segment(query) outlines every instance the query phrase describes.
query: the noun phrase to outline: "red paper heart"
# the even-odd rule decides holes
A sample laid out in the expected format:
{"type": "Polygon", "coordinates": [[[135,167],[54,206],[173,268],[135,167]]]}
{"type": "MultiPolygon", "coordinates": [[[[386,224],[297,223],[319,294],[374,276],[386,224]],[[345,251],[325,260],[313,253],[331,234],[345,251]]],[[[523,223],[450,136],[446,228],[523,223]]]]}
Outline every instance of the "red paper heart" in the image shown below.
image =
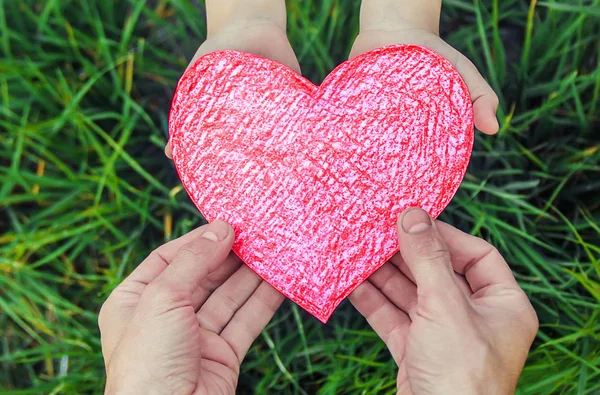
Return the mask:
{"type": "Polygon", "coordinates": [[[282,64],[250,54],[233,51],[214,52],[201,58],[185,72],[178,84],[170,114],[169,130],[175,166],[190,197],[208,221],[221,219],[231,223],[236,233],[235,252],[254,272],[324,323],[343,299],[397,251],[396,218],[407,207],[420,206],[436,218],[452,199],[466,171],[473,143],[473,115],[469,93],[459,74],[448,61],[430,50],[418,46],[398,45],[374,50],[341,64],[317,87],[282,64]]]}

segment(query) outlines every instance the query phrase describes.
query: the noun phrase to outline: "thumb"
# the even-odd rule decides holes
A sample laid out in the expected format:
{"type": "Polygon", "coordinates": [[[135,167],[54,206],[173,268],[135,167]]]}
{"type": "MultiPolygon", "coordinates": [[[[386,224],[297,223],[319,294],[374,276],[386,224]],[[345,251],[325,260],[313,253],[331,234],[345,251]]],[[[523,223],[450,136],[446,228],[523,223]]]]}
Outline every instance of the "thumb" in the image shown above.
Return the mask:
{"type": "Polygon", "coordinates": [[[398,237],[400,252],[404,261],[414,277],[419,293],[440,291],[447,292],[453,289],[458,289],[452,267],[449,250],[436,225],[427,212],[419,208],[411,208],[402,213],[398,221],[398,237]]]}
{"type": "Polygon", "coordinates": [[[154,280],[148,286],[144,294],[149,293],[151,297],[163,298],[167,300],[178,299],[189,296],[195,291],[202,280],[225,260],[231,249],[234,239],[234,232],[230,225],[222,221],[215,221],[202,228],[202,232],[193,240],[179,248],[174,258],[165,270],[154,280]]]}

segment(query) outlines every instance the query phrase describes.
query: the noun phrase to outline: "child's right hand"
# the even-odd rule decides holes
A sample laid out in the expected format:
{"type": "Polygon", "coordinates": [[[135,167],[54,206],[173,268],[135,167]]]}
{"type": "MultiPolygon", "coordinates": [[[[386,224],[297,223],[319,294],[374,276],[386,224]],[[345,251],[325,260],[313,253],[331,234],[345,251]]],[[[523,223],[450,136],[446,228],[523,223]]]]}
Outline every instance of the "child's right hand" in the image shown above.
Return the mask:
{"type": "Polygon", "coordinates": [[[496,116],[499,100],[496,94],[479,72],[477,68],[470,60],[439,37],[439,26],[441,6],[441,0],[363,0],[361,7],[360,20],[360,31],[351,51],[350,58],[380,47],[397,44],[412,44],[424,46],[443,56],[452,63],[461,75],[470,92],[473,105],[475,127],[486,134],[494,134],[498,132],[499,126],[496,116]]]}
{"type": "MultiPolygon", "coordinates": [[[[279,62],[300,73],[300,66],[287,38],[286,31],[287,18],[285,2],[281,0],[206,0],[206,7],[208,31],[206,40],[199,48],[192,59],[190,65],[194,63],[198,58],[208,53],[220,50],[236,50],[256,54],[279,62]]],[[[165,152],[167,157],[172,158],[170,144],[166,143],[165,152]]]]}

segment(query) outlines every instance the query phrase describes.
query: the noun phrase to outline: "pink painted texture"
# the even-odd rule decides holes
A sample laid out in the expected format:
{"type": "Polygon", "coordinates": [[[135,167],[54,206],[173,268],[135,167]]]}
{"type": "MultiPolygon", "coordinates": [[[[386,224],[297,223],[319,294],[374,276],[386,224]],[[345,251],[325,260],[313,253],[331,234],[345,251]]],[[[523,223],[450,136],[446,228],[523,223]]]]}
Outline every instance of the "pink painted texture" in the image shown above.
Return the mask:
{"type": "Polygon", "coordinates": [[[170,114],[169,129],[175,166],[190,197],[208,221],[221,219],[230,223],[236,231],[235,253],[262,278],[321,321],[326,322],[339,303],[353,290],[397,251],[396,218],[407,207],[420,206],[436,218],[448,204],[461,183],[470,158],[473,141],[473,115],[469,93],[459,74],[446,59],[426,48],[409,45],[397,45],[374,50],[341,64],[317,87],[282,64],[250,54],[233,51],[214,52],[201,58],[185,72],[177,87],[170,114]]]}

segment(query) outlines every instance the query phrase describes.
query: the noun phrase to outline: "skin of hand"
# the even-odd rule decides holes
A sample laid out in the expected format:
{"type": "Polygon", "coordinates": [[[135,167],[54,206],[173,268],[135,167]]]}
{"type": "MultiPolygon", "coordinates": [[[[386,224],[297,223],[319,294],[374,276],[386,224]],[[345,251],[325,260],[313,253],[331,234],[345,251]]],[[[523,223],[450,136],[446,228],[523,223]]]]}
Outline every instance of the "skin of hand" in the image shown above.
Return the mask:
{"type": "MultiPolygon", "coordinates": [[[[286,31],[287,20],[285,0],[206,0],[207,24],[207,38],[198,49],[190,63],[191,66],[200,56],[216,51],[229,49],[252,53],[280,62],[295,71],[301,74],[299,63],[287,38],[286,31]]],[[[172,159],[171,144],[167,143],[165,150],[166,156],[172,159]]]]}
{"type": "Polygon", "coordinates": [[[426,47],[440,54],[450,61],[462,76],[469,90],[473,105],[475,124],[476,128],[487,134],[496,134],[499,129],[496,113],[499,101],[497,96],[470,60],[449,45],[439,37],[439,24],[441,8],[441,0],[363,0],[361,5],[360,22],[360,30],[350,54],[350,58],[380,47],[396,44],[414,44],[426,47]]]}
{"type": "Polygon", "coordinates": [[[156,249],[114,290],[101,308],[99,319],[102,348],[107,374],[106,394],[235,394],[241,363],[252,343],[268,323],[284,299],[282,295],[261,279],[230,252],[234,239],[234,231],[226,222],[216,221],[191,232],[156,249]]]}
{"type": "Polygon", "coordinates": [[[398,239],[401,252],[384,265],[350,295],[350,300],[386,344],[399,368],[397,386],[399,394],[507,394],[514,393],[519,376],[538,328],[537,316],[529,300],[516,281],[509,267],[497,250],[483,240],[464,233],[440,221],[432,221],[428,214],[420,209],[409,209],[400,216],[398,223],[398,239]]]}

